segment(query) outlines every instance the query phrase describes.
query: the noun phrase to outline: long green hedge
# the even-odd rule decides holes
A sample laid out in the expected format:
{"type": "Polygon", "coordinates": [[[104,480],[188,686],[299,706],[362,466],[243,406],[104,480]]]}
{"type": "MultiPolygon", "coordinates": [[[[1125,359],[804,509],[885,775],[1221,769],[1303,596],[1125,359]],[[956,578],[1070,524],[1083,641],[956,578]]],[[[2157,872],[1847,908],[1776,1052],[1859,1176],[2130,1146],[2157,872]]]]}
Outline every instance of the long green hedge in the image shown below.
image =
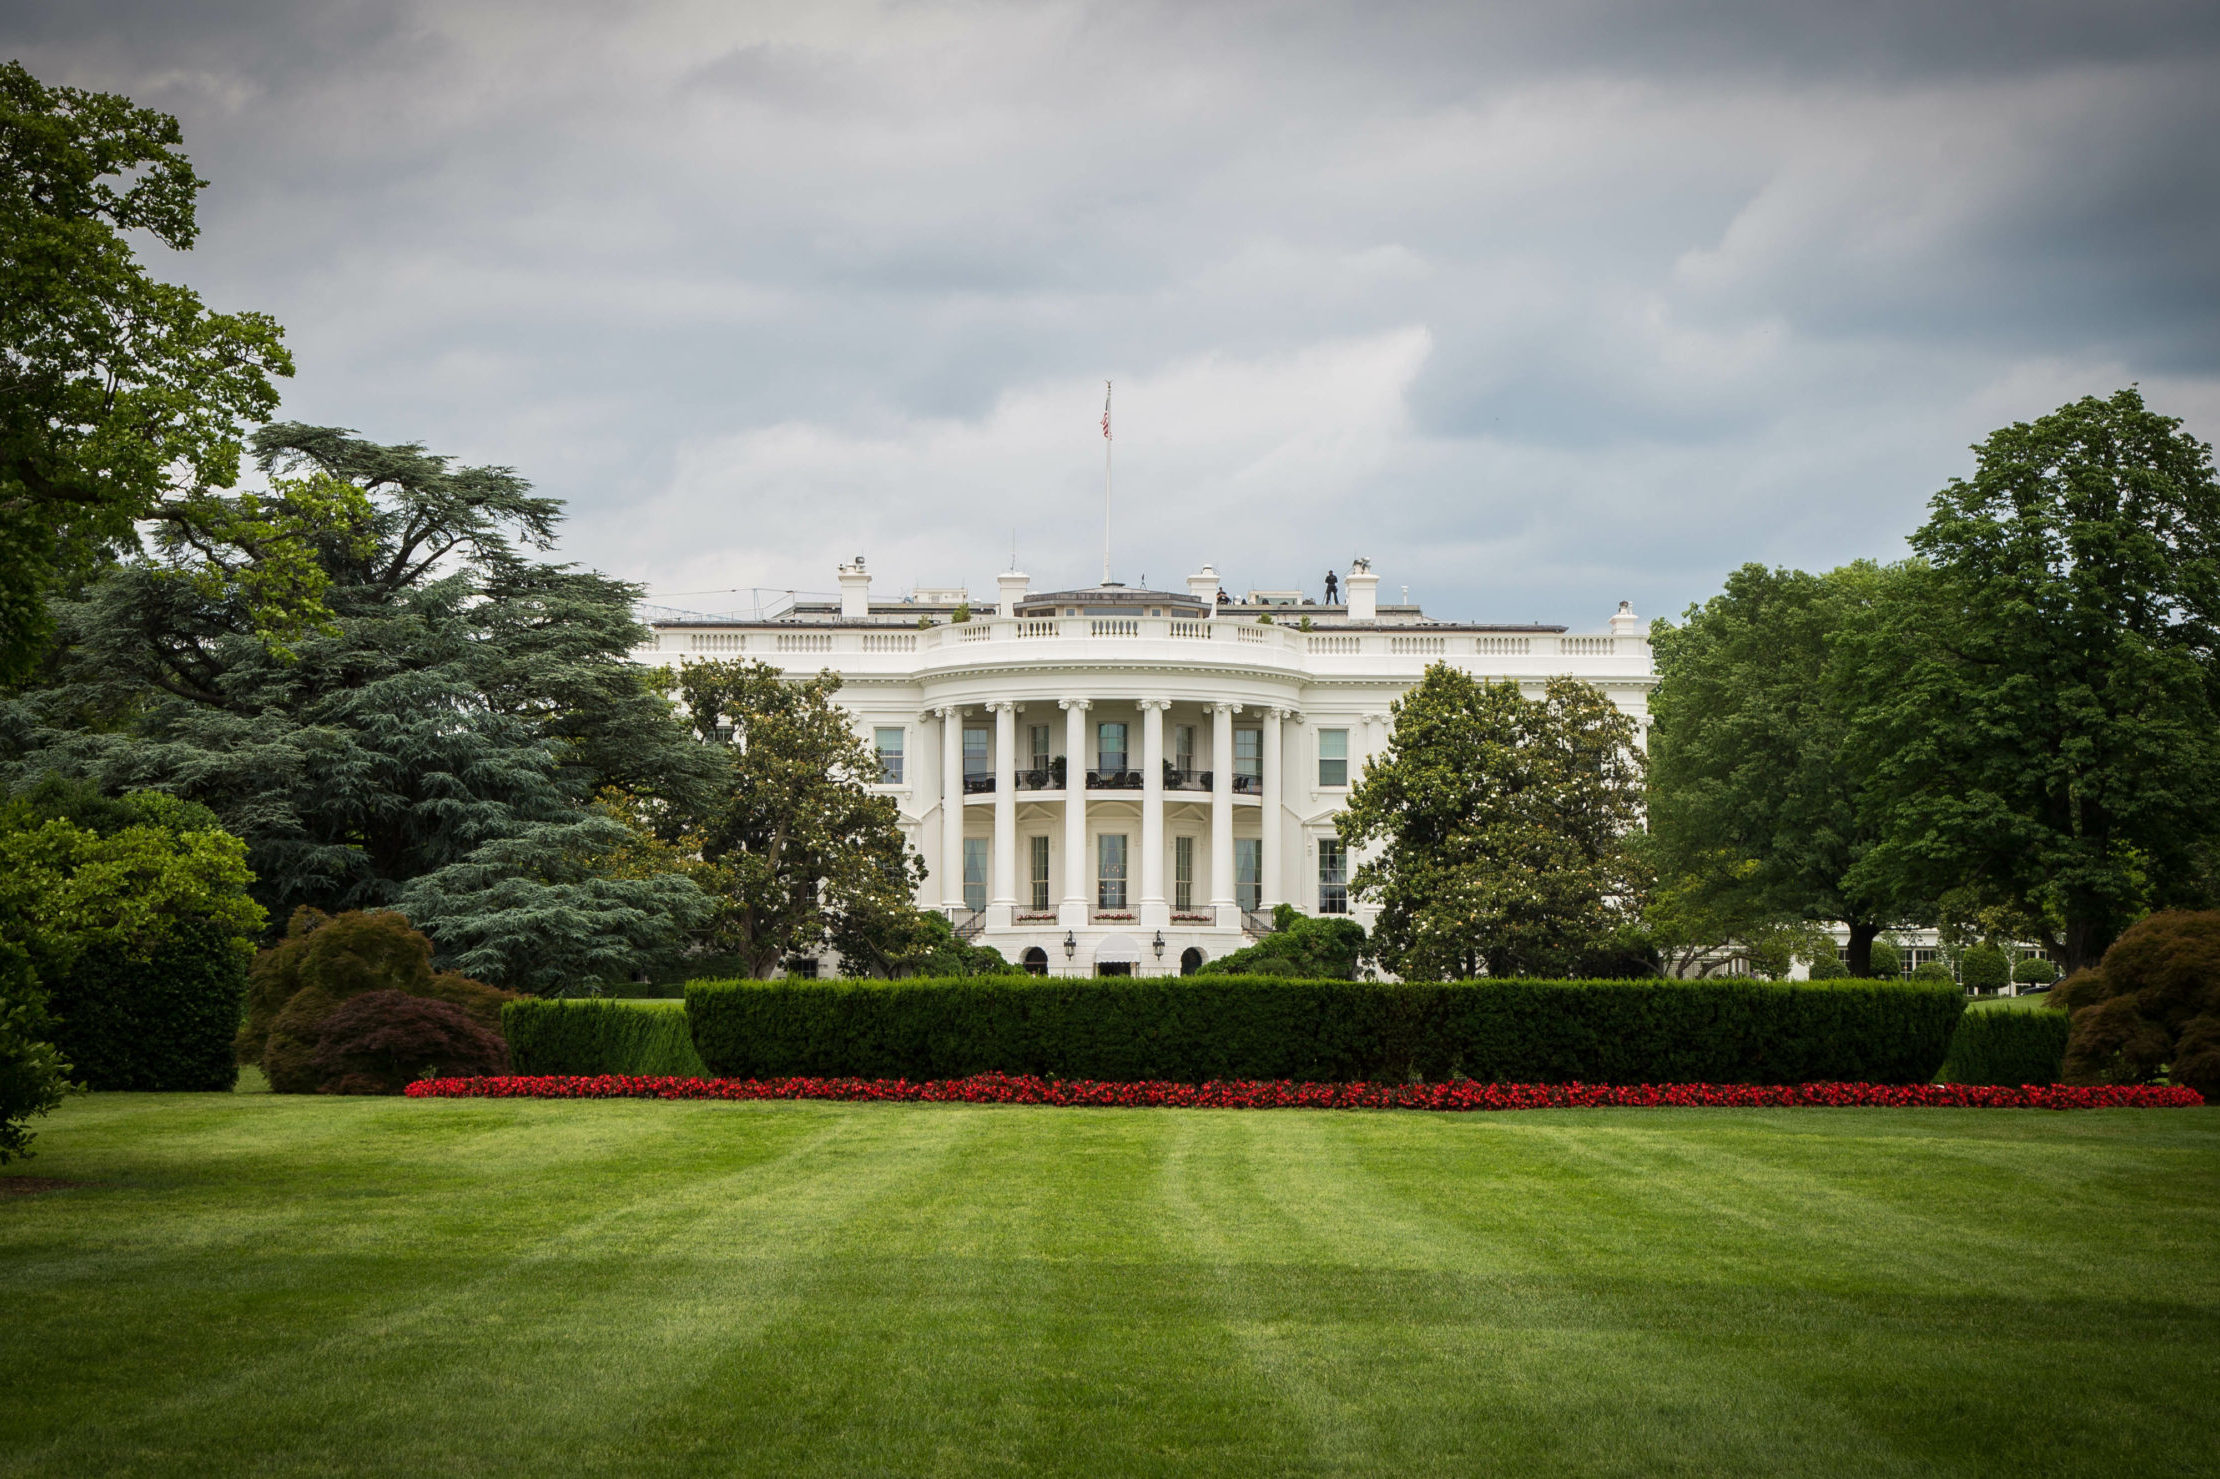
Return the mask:
{"type": "Polygon", "coordinates": [[[2067,1012],[2045,1008],[2030,1010],[1982,1009],[1966,1011],[1958,1024],[1939,1076],[1944,1082],[1991,1085],[2053,1084],[2059,1081],[2071,1023],[2067,1012]]]}
{"type": "Polygon", "coordinates": [[[718,1075],[946,1078],[996,1070],[1106,1080],[1288,1079],[1326,1081],[1472,1078],[1500,1082],[1928,1082],[1942,1063],[1964,1000],[1950,983],[1862,981],[1817,984],[1738,981],[1501,981],[1397,984],[1239,977],[1065,981],[1028,977],[978,977],[950,980],[693,982],[686,992],[699,1057],[718,1075]]]}
{"type": "Polygon", "coordinates": [[[512,1071],[522,1074],[603,1074],[702,1076],[708,1071],[694,1049],[687,1012],[676,1001],[578,1000],[527,1000],[509,1002],[502,1009],[502,1028],[510,1049],[512,1071]]]}

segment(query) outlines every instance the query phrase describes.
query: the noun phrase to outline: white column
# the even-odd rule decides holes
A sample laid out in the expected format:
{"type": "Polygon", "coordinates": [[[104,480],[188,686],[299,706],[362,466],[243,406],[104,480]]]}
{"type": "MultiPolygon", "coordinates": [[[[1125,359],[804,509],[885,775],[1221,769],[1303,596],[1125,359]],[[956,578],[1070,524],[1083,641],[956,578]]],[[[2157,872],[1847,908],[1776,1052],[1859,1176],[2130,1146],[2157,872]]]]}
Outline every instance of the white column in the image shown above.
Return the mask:
{"type": "Polygon", "coordinates": [[[1092,861],[1087,852],[1086,789],[1087,752],[1086,714],[1091,705],[1089,700],[1068,698],[1058,701],[1066,713],[1066,774],[1065,793],[1064,886],[1058,921],[1070,929],[1090,924],[1089,891],[1093,874],[1092,861]]]}
{"type": "Polygon", "coordinates": [[[1211,901],[1219,928],[1239,928],[1235,902],[1232,817],[1233,717],[1239,710],[1239,704],[1212,704],[1213,726],[1212,732],[1211,901]]]}
{"type": "Polygon", "coordinates": [[[1170,703],[1166,700],[1144,699],[1139,702],[1143,720],[1142,764],[1143,778],[1143,811],[1141,837],[1139,923],[1143,930],[1156,930],[1170,925],[1170,913],[1164,886],[1165,809],[1163,789],[1163,736],[1164,714],[1170,703]]]}
{"type": "Polygon", "coordinates": [[[963,710],[959,707],[944,707],[937,711],[942,721],[942,837],[941,896],[945,908],[961,908],[963,903],[962,852],[964,797],[962,766],[962,738],[963,710]]]}
{"type": "Polygon", "coordinates": [[[1261,827],[1261,907],[1267,912],[1286,899],[1284,889],[1284,861],[1282,857],[1282,818],[1284,807],[1283,722],[1290,711],[1276,707],[1264,711],[1261,727],[1262,768],[1261,827]]]}
{"type": "Polygon", "coordinates": [[[919,908],[931,908],[939,896],[942,862],[939,856],[939,837],[929,821],[934,807],[945,799],[939,796],[938,770],[927,764],[927,738],[934,733],[940,710],[928,709],[919,714],[908,738],[905,757],[906,775],[915,787],[915,803],[918,820],[917,845],[927,867],[927,877],[918,884],[915,902],[919,908]]]}
{"type": "Polygon", "coordinates": [[[992,848],[992,891],[990,897],[988,922],[989,928],[1008,928],[1017,901],[1014,773],[1017,704],[1006,700],[988,705],[996,715],[994,825],[992,848]]]}

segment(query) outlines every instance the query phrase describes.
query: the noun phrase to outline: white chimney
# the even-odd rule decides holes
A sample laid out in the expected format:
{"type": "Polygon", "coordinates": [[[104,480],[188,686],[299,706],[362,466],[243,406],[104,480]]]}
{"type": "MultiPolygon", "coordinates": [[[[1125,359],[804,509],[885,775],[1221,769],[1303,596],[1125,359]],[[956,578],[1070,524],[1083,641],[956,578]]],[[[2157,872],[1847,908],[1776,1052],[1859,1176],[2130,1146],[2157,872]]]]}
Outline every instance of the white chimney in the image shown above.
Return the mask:
{"type": "Polygon", "coordinates": [[[1377,618],[1377,591],[1379,579],[1372,571],[1368,560],[1360,558],[1354,561],[1345,582],[1347,617],[1352,622],[1374,622],[1377,618]]]}
{"type": "Polygon", "coordinates": [[[1634,612],[1630,601],[1621,601],[1610,622],[1613,635],[1621,637],[1639,636],[1641,632],[1641,622],[1634,612]]]}
{"type": "Polygon", "coordinates": [[[1012,571],[998,575],[998,614],[1005,619],[1015,616],[1015,605],[1026,597],[1029,589],[1029,576],[1023,573],[1012,571]]]}
{"type": "Polygon", "coordinates": [[[1189,576],[1186,582],[1191,596],[1203,603],[1208,610],[1214,611],[1220,581],[1214,567],[1206,563],[1200,571],[1189,576]]]}
{"type": "Polygon", "coordinates": [[[869,616],[869,595],[870,577],[866,571],[864,557],[859,553],[852,563],[838,566],[838,577],[841,593],[841,614],[844,619],[863,618],[869,616]]]}

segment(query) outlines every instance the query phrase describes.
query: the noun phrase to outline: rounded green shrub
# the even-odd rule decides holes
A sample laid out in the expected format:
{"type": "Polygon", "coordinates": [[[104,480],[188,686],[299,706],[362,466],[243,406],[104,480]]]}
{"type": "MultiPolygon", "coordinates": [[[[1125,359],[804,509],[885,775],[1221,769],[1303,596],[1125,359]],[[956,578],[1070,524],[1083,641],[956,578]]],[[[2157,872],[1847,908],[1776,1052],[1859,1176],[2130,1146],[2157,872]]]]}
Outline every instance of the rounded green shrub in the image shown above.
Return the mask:
{"type": "Polygon", "coordinates": [[[368,992],[387,991],[454,1004],[489,1032],[499,1033],[501,1005],[519,996],[461,975],[431,969],[431,943],[399,913],[350,911],[333,917],[304,906],[290,919],[286,938],[256,959],[252,968],[246,1022],[237,1032],[237,1061],[259,1063],[274,1093],[320,1092],[334,1075],[316,1064],[326,1019],[343,1004],[368,992]]]}
{"type": "Polygon", "coordinates": [[[2012,977],[2015,983],[2026,985],[2049,985],[2057,981],[2058,973],[2056,965],[2048,959],[2037,956],[2029,956],[2018,961],[2013,968],[2012,977]]]}
{"type": "Polygon", "coordinates": [[[1875,939],[1870,946],[1868,976],[1877,979],[1895,979],[1902,975],[1902,957],[1899,948],[1894,942],[1884,939],[1875,939]]]}
{"type": "Polygon", "coordinates": [[[1939,981],[1948,982],[1954,979],[1949,968],[1941,962],[1931,960],[1917,965],[1911,973],[1911,979],[1923,981],[1939,981]]]}
{"type": "Polygon", "coordinates": [[[2005,951],[1993,943],[1983,942],[1967,949],[1961,957],[1959,967],[1961,982],[1968,991],[1977,994],[1993,994],[1999,992],[2010,981],[2011,965],[2005,951]]]}
{"type": "Polygon", "coordinates": [[[1809,969],[1809,978],[1813,980],[1828,980],[1845,979],[1849,977],[1848,967],[1832,952],[1823,952],[1811,961],[1809,969]]]}

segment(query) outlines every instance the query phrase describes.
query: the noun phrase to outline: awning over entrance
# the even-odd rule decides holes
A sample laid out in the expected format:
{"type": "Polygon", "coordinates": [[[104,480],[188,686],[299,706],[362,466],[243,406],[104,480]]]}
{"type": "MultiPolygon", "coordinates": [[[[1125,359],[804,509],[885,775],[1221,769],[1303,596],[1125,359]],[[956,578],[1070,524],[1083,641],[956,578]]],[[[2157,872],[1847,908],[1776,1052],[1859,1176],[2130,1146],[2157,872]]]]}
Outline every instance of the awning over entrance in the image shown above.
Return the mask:
{"type": "Polygon", "coordinates": [[[1141,959],[1141,948],[1138,942],[1130,936],[1122,934],[1114,934],[1105,938],[1096,949],[1094,957],[1096,965],[1111,964],[1139,964],[1141,959]]]}

